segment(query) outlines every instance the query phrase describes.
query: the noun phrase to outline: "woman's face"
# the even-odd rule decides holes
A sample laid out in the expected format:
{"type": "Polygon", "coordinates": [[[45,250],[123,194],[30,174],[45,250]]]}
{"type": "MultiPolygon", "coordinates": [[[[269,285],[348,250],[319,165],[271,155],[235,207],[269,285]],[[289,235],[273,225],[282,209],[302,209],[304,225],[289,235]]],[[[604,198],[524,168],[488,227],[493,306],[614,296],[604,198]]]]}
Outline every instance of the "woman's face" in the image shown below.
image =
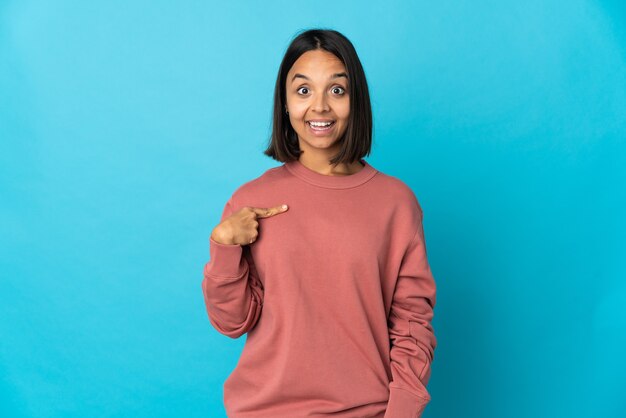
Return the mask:
{"type": "Polygon", "coordinates": [[[320,149],[330,150],[339,147],[338,139],[343,135],[346,129],[350,110],[347,73],[344,65],[334,54],[323,50],[311,50],[301,55],[287,74],[286,85],[286,105],[290,122],[298,136],[301,150],[320,149]],[[322,126],[330,122],[330,126],[322,126]]]}

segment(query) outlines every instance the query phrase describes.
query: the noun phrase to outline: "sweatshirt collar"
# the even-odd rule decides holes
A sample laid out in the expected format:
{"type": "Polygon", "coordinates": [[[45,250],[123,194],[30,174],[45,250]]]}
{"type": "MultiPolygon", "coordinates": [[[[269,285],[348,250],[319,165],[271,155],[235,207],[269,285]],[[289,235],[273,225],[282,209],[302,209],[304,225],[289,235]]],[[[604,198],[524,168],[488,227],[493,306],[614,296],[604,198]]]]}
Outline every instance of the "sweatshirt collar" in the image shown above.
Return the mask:
{"type": "Polygon", "coordinates": [[[325,175],[310,169],[304,165],[299,160],[295,160],[284,163],[284,167],[291,173],[297,177],[309,183],[320,187],[336,189],[344,189],[358,186],[370,180],[378,171],[363,159],[358,160],[365,165],[355,174],[347,175],[325,175]]]}

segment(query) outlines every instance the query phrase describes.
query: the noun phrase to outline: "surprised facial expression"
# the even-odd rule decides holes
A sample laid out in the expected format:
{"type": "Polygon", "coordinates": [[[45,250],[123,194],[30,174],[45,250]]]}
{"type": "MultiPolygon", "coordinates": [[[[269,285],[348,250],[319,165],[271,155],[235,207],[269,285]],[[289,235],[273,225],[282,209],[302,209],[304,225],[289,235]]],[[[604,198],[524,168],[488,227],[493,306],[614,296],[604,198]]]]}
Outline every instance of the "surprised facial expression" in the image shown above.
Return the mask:
{"type": "Polygon", "coordinates": [[[312,50],[304,53],[295,62],[287,75],[286,84],[286,97],[288,114],[291,124],[298,136],[301,150],[316,148],[321,149],[337,148],[339,144],[338,140],[346,131],[350,109],[348,77],[344,64],[333,54],[324,50],[312,50]]]}

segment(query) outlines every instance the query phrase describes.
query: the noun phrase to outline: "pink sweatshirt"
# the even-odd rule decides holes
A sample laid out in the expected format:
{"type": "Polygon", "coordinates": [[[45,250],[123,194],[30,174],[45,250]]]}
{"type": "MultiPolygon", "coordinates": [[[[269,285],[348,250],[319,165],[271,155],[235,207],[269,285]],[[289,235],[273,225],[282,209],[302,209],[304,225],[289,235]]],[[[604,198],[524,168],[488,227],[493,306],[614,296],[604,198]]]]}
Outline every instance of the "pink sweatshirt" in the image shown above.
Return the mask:
{"type": "Polygon", "coordinates": [[[210,260],[204,267],[203,294],[210,323],[222,334],[235,338],[248,334],[239,362],[224,383],[224,403],[228,418],[302,418],[306,417],[383,418],[419,418],[430,399],[427,389],[436,343],[432,322],[436,293],[435,282],[427,260],[421,208],[412,190],[399,179],[382,173],[361,159],[365,166],[359,172],[346,176],[330,176],[317,173],[296,160],[273,168],[236,189],[226,204],[221,219],[244,206],[271,207],[286,203],[289,210],[267,218],[258,218],[258,239],[250,245],[229,245],[210,240],[210,260]]]}

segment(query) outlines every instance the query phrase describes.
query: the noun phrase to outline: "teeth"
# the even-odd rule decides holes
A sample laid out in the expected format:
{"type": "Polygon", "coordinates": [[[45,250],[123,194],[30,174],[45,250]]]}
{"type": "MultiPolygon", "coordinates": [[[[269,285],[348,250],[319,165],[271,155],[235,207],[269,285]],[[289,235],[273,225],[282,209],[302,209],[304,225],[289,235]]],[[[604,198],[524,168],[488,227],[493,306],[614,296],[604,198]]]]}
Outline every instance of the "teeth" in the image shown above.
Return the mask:
{"type": "Polygon", "coordinates": [[[329,126],[333,123],[331,122],[309,122],[310,125],[318,127],[324,127],[329,126]]]}

